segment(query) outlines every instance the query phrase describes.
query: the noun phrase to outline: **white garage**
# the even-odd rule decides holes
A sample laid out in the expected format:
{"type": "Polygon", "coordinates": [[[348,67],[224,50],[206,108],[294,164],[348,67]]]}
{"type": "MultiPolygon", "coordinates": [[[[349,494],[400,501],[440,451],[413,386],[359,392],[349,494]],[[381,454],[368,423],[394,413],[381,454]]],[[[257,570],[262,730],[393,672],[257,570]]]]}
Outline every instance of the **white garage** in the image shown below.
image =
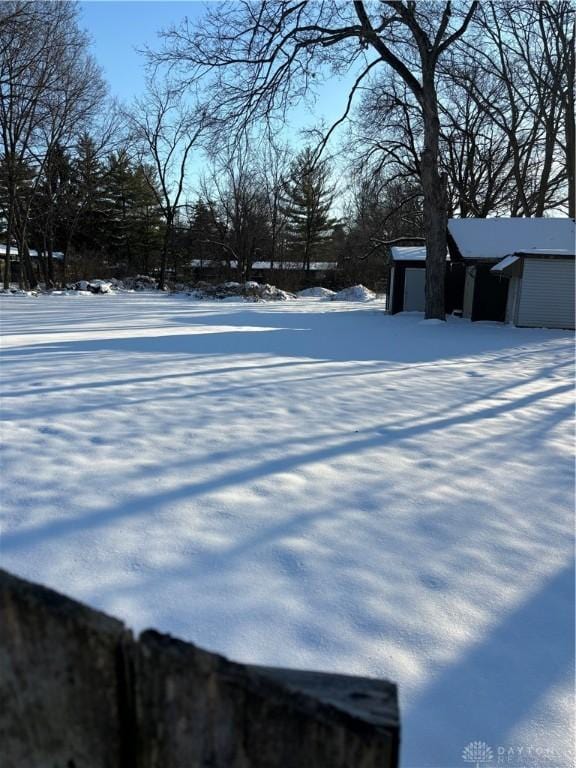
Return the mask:
{"type": "Polygon", "coordinates": [[[566,252],[546,253],[513,253],[490,270],[495,274],[510,280],[506,310],[506,321],[521,327],[539,327],[565,329],[575,329],[575,256],[566,252]]]}

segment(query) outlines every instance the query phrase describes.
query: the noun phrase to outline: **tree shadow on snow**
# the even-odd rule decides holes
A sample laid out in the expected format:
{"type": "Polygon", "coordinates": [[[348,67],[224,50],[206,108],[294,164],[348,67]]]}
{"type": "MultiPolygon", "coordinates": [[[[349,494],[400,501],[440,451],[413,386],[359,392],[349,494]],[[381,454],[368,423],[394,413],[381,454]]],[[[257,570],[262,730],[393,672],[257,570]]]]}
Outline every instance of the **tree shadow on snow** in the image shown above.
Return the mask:
{"type": "Polygon", "coordinates": [[[247,310],[207,313],[192,312],[188,315],[167,317],[169,327],[190,326],[194,331],[188,334],[163,334],[120,338],[104,338],[37,344],[6,350],[6,359],[39,352],[104,354],[110,352],[136,353],[152,355],[267,355],[341,362],[366,361],[384,361],[408,364],[480,355],[487,352],[496,353],[516,347],[521,343],[548,342],[569,335],[558,332],[512,329],[496,324],[472,325],[466,321],[452,320],[445,324],[428,325],[413,317],[392,317],[379,310],[363,310],[332,311],[324,313],[247,310]]]}
{"type": "MultiPolygon", "coordinates": [[[[410,768],[415,765],[411,752],[419,756],[418,768],[443,768],[447,765],[460,765],[463,748],[472,741],[483,741],[492,746],[522,746],[526,749],[531,745],[514,742],[514,729],[530,716],[550,690],[567,678],[573,680],[575,611],[574,604],[574,563],[569,563],[545,581],[529,599],[503,616],[502,620],[460,658],[433,677],[432,681],[404,712],[404,751],[403,764],[410,768]],[[444,755],[443,761],[422,763],[421,755],[444,755]],[[451,723],[450,735],[446,733],[445,723],[451,723]]],[[[563,755],[552,761],[554,765],[569,765],[569,755],[563,755]]],[[[554,723],[547,725],[553,732],[554,723]]]]}
{"type": "Polygon", "coordinates": [[[355,434],[353,438],[330,446],[317,448],[296,454],[262,462],[243,469],[216,476],[204,481],[188,483],[172,490],[133,499],[117,506],[88,513],[79,518],[71,518],[52,521],[29,530],[10,532],[4,535],[2,544],[5,551],[42,542],[48,539],[88,529],[104,526],[120,518],[142,514],[165,504],[229,487],[254,481],[261,477],[292,470],[305,464],[331,460],[344,455],[387,446],[408,439],[485,419],[490,419],[573,390],[571,383],[540,392],[532,393],[513,401],[487,407],[474,412],[434,419],[408,426],[396,425],[366,430],[355,434]]]}

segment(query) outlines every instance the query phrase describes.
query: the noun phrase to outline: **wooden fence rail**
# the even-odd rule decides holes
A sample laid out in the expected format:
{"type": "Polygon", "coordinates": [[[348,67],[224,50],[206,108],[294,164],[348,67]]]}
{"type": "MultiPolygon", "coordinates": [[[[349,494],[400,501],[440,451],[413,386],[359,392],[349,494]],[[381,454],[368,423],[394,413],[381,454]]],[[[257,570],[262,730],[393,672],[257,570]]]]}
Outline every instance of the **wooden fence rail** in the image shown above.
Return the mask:
{"type": "Polygon", "coordinates": [[[399,728],[396,686],[386,681],[336,675],[241,665],[154,631],[146,631],[137,639],[122,623],[55,592],[0,571],[0,765],[4,768],[398,768],[399,728]]]}

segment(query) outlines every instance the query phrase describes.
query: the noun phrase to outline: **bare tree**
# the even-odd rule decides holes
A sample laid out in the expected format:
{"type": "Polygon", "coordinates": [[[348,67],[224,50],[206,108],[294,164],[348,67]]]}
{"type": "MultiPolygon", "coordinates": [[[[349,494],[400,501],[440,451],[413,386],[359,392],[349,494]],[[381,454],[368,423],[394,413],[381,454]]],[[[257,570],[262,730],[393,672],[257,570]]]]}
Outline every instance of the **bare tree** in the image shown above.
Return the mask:
{"type": "Polygon", "coordinates": [[[478,3],[469,4],[463,13],[449,1],[439,5],[411,2],[348,3],[343,0],[332,0],[320,3],[286,0],[264,0],[256,5],[246,2],[220,5],[210,11],[206,20],[193,27],[187,22],[164,33],[164,49],[151,57],[157,63],[166,63],[181,74],[185,83],[192,84],[206,78],[214,83],[215,107],[232,129],[241,129],[259,120],[268,120],[271,114],[284,114],[298,100],[304,97],[329,64],[332,71],[354,71],[358,74],[339,123],[346,119],[358,88],[374,67],[382,65],[390,67],[412,92],[422,114],[424,141],[420,159],[420,171],[424,200],[425,231],[428,250],[426,296],[426,317],[444,318],[444,282],[446,239],[446,190],[438,165],[440,130],[436,84],[438,62],[449,48],[466,32],[478,3]]]}
{"type": "MultiPolygon", "coordinates": [[[[438,66],[438,102],[440,125],[440,167],[448,178],[448,210],[459,216],[513,215],[540,216],[550,210],[573,209],[574,50],[572,43],[574,13],[566,2],[538,3],[527,0],[514,6],[504,3],[484,3],[473,21],[466,42],[458,42],[448,50],[438,66]]],[[[394,76],[377,77],[366,87],[353,126],[353,151],[378,174],[384,170],[390,179],[416,182],[421,175],[420,156],[424,138],[424,128],[421,112],[412,92],[394,76]]]]}
{"type": "Polygon", "coordinates": [[[265,191],[263,178],[256,159],[247,144],[241,143],[220,151],[214,159],[210,174],[203,180],[203,195],[215,208],[212,217],[223,225],[222,239],[212,245],[219,245],[224,253],[229,269],[235,268],[238,279],[242,281],[249,279],[254,261],[263,254],[270,243],[269,210],[269,201],[265,191]]]}
{"type": "Polygon", "coordinates": [[[546,210],[568,204],[569,211],[574,211],[574,38],[574,13],[569,3],[561,1],[553,3],[523,2],[513,7],[505,3],[484,3],[476,21],[481,35],[460,51],[461,58],[473,59],[474,67],[454,68],[454,81],[460,79],[462,87],[506,138],[509,146],[511,178],[509,212],[514,216],[542,216],[546,210]]]}
{"type": "Polygon", "coordinates": [[[89,130],[81,130],[75,139],[73,148],[75,152],[74,169],[75,185],[67,200],[66,213],[60,217],[60,226],[64,230],[63,257],[61,267],[61,275],[62,285],[66,283],[71,245],[86,211],[96,204],[100,185],[106,178],[106,172],[102,167],[102,162],[109,152],[123,145],[125,139],[120,128],[121,113],[116,103],[110,103],[108,108],[100,113],[97,120],[91,119],[89,130]]]}
{"type": "Polygon", "coordinates": [[[199,106],[189,107],[183,97],[181,91],[167,82],[160,83],[150,79],[145,95],[135,103],[127,117],[133,136],[141,150],[142,166],[150,187],[156,197],[166,223],[162,250],[159,283],[159,289],[165,288],[168,258],[174,232],[174,226],[179,209],[183,202],[183,196],[193,148],[199,147],[209,120],[205,109],[199,106]]]}
{"type": "Polygon", "coordinates": [[[283,180],[288,173],[291,155],[287,145],[278,144],[274,141],[269,141],[264,144],[260,157],[260,165],[259,174],[262,180],[262,188],[264,192],[270,231],[270,245],[268,254],[271,268],[283,263],[285,254],[286,217],[283,211],[282,198],[283,180]]]}
{"type": "Polygon", "coordinates": [[[87,53],[88,37],[77,27],[77,7],[73,3],[29,2],[11,0],[0,5],[0,95],[1,159],[4,170],[6,192],[7,250],[4,274],[4,286],[10,283],[10,245],[15,234],[18,238],[22,279],[23,265],[28,283],[33,285],[35,280],[30,261],[27,240],[27,229],[31,208],[41,180],[55,147],[65,145],[71,136],[100,107],[105,91],[99,69],[87,53]],[[20,185],[21,169],[27,166],[34,169],[34,182],[30,185],[20,185]]]}

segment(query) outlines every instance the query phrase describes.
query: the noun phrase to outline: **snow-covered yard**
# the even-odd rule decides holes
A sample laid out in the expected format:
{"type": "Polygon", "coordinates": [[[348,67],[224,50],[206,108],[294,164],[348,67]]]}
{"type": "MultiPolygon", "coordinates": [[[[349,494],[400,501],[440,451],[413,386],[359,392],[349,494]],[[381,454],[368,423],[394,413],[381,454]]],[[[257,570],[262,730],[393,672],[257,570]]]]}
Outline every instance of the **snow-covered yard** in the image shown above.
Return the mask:
{"type": "Polygon", "coordinates": [[[197,302],[181,297],[124,294],[107,296],[13,297],[2,299],[3,493],[2,566],[120,616],[136,629],[153,626],[239,660],[385,677],[399,682],[403,725],[402,767],[463,766],[462,750],[470,741],[483,741],[493,748],[493,764],[530,768],[570,766],[574,620],[572,419],[573,415],[572,334],[452,320],[445,324],[424,323],[419,315],[387,317],[378,302],[359,304],[305,299],[277,304],[197,302]]]}

